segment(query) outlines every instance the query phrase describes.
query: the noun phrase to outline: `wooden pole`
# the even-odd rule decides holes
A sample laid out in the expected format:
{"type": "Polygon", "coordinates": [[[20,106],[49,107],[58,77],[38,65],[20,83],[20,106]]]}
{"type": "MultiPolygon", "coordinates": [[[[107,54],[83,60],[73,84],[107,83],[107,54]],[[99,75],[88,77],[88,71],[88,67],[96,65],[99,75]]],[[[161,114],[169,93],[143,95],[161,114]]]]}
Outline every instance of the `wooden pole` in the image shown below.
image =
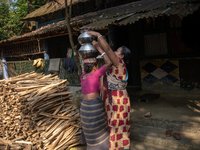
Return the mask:
{"type": "Polygon", "coordinates": [[[22,70],[21,63],[20,61],[20,74],[22,74],[22,70]]]}
{"type": "Polygon", "coordinates": [[[37,39],[38,43],[39,52],[41,52],[40,47],[40,41],[41,40],[37,39]]]}

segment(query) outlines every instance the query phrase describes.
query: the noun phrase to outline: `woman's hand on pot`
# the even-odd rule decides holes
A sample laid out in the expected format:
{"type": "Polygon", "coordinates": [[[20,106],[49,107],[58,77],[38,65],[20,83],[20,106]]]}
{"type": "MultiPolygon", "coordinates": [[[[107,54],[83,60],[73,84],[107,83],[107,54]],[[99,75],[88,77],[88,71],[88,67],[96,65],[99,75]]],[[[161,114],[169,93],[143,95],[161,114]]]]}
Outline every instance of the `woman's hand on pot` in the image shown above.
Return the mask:
{"type": "Polygon", "coordinates": [[[93,40],[92,43],[95,48],[96,49],[100,47],[97,41],[93,40]]]}
{"type": "Polygon", "coordinates": [[[92,43],[95,49],[97,49],[101,55],[104,51],[101,49],[101,48],[98,42],[94,40],[93,39],[92,43]]]}
{"type": "Polygon", "coordinates": [[[87,34],[97,37],[101,35],[99,32],[93,31],[87,31],[87,34]]]}

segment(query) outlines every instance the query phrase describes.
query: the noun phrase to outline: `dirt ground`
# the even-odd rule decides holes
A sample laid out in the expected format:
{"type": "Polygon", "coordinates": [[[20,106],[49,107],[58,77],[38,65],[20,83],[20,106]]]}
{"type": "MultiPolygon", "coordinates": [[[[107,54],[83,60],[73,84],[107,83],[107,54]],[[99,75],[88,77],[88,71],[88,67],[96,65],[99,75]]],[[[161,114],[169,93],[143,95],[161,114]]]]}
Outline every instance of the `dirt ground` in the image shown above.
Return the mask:
{"type": "Polygon", "coordinates": [[[135,92],[130,95],[131,99],[131,118],[133,121],[135,117],[136,118],[144,117],[144,113],[151,112],[152,116],[151,118],[162,119],[172,121],[191,122],[189,123],[194,124],[196,125],[200,123],[200,95],[196,94],[197,95],[193,94],[182,93],[184,94],[178,93],[172,93],[174,94],[166,93],[152,92],[150,93],[160,94],[160,97],[157,99],[151,100],[148,102],[138,102],[138,98],[142,95],[150,92],[139,91],[141,92],[135,92]]]}

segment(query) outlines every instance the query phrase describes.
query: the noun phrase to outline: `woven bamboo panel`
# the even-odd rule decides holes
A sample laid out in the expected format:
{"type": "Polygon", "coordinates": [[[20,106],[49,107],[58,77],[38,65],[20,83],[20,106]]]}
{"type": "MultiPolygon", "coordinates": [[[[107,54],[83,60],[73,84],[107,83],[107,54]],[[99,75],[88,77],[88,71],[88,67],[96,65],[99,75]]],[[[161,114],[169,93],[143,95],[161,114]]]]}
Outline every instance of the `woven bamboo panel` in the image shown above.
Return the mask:
{"type": "Polygon", "coordinates": [[[4,57],[15,57],[17,56],[30,54],[39,53],[45,51],[43,45],[43,40],[39,41],[40,42],[36,41],[32,41],[23,43],[15,44],[6,45],[2,47],[3,51],[4,57]]]}

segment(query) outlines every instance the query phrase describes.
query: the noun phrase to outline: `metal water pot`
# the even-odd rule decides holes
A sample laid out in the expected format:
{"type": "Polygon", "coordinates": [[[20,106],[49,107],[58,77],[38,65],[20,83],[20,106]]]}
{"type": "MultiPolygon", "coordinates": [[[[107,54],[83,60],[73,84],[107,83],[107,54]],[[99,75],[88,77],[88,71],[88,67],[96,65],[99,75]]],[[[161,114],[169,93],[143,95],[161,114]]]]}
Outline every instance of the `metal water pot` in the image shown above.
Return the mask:
{"type": "Polygon", "coordinates": [[[82,59],[95,58],[98,56],[98,52],[91,43],[87,43],[83,45],[82,45],[79,50],[80,51],[78,51],[80,56],[82,59]]]}
{"type": "Polygon", "coordinates": [[[80,34],[78,38],[78,42],[82,45],[87,44],[85,43],[90,43],[94,40],[97,40],[97,38],[88,34],[87,35],[87,30],[83,30],[81,34],[80,34]]]}
{"type": "Polygon", "coordinates": [[[85,30],[79,35],[78,40],[81,45],[81,46],[78,52],[79,52],[80,57],[82,57],[82,59],[92,58],[96,58],[98,56],[98,52],[94,47],[92,44],[92,41],[97,39],[95,38],[97,37],[92,36],[88,34],[87,35],[87,30],[85,30]]]}

